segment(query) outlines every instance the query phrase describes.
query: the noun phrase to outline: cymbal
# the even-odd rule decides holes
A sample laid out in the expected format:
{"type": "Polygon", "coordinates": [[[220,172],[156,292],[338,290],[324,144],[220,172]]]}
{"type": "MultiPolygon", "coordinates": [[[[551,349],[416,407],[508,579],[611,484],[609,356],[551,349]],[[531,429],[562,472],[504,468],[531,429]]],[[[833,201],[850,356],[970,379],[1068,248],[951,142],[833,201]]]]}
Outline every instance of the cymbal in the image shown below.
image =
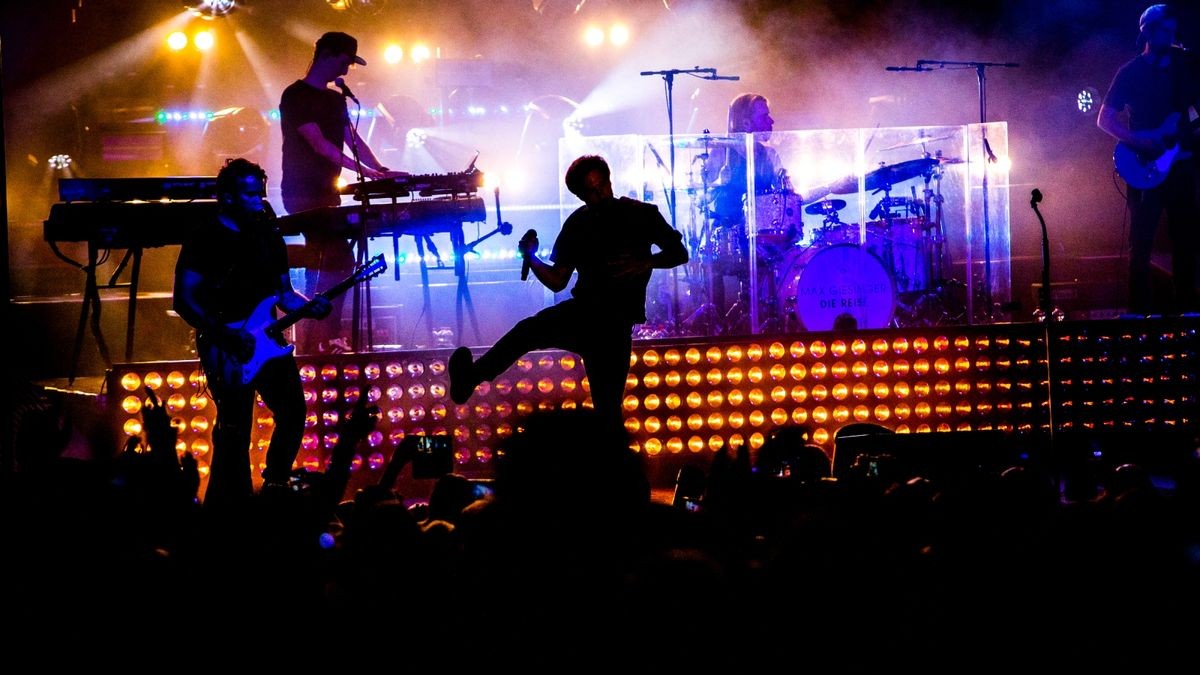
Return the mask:
{"type": "Polygon", "coordinates": [[[708,136],[699,136],[699,137],[684,139],[676,141],[676,147],[683,149],[706,149],[714,147],[741,147],[745,143],[740,139],[728,137],[708,136]]]}
{"type": "Polygon", "coordinates": [[[849,194],[858,192],[858,176],[848,175],[831,182],[817,186],[809,187],[801,192],[808,197],[818,197],[833,194],[849,194]]]}
{"type": "Polygon", "coordinates": [[[954,135],[944,135],[946,136],[934,137],[919,136],[912,140],[895,144],[881,149],[881,151],[887,151],[909,147],[937,141],[946,140],[952,138],[954,135]]]}
{"type": "Polygon", "coordinates": [[[839,199],[832,199],[830,200],[824,200],[807,205],[804,209],[805,213],[812,215],[830,215],[846,207],[846,201],[839,199]]]}
{"type": "Polygon", "coordinates": [[[962,163],[966,160],[960,158],[942,157],[940,156],[935,158],[941,164],[957,164],[962,163]]]}
{"type": "Polygon", "coordinates": [[[867,174],[865,180],[865,190],[870,191],[890,188],[891,186],[923,175],[939,163],[938,159],[926,158],[921,158],[881,167],[867,174]]]}

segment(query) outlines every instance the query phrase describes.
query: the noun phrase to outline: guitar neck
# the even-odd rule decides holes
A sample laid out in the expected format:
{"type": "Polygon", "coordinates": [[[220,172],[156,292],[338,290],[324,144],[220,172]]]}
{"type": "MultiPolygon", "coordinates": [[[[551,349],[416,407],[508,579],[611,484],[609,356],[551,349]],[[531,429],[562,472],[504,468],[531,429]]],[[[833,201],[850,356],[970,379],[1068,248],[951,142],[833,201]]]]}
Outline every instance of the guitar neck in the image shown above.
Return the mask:
{"type": "MultiPolygon", "coordinates": [[[[275,332],[280,333],[306,317],[305,310],[311,306],[314,301],[310,300],[301,309],[288,313],[274,321],[270,326],[270,330],[275,332]]],[[[318,295],[328,300],[332,300],[341,295],[354,284],[355,280],[352,276],[318,295]]]]}
{"type": "MultiPolygon", "coordinates": [[[[365,266],[325,291],[318,293],[319,296],[328,300],[333,300],[344,293],[355,284],[367,280],[376,276],[386,269],[386,264],[384,264],[382,254],[379,254],[365,266]]],[[[311,300],[300,309],[289,313],[277,319],[268,326],[267,330],[278,334],[305,318],[305,310],[309,308],[313,301],[311,300]]]]}

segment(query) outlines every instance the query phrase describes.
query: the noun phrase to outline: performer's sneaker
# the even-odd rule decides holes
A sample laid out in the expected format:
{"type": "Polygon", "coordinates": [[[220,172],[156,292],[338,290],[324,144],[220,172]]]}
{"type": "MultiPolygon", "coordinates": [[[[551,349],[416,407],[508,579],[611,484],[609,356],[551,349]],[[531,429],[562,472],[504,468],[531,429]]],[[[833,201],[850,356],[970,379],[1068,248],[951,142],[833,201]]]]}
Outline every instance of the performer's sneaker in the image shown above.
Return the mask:
{"type": "Polygon", "coordinates": [[[474,366],[472,353],[466,346],[460,346],[451,355],[448,362],[448,371],[450,379],[450,395],[453,402],[460,405],[466,403],[479,383],[474,373],[474,366]]]}

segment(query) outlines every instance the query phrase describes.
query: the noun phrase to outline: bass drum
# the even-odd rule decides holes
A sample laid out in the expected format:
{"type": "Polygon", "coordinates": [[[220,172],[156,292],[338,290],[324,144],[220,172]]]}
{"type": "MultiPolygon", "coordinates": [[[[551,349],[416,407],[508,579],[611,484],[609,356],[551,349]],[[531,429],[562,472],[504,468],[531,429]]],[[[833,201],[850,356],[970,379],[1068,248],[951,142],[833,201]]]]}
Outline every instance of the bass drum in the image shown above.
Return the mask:
{"type": "Polygon", "coordinates": [[[778,268],[777,289],[782,313],[790,318],[794,316],[804,330],[823,331],[834,329],[836,319],[839,327],[847,326],[849,318],[853,318],[857,328],[873,329],[891,326],[894,317],[896,292],[894,281],[885,265],[869,250],[848,243],[824,247],[815,247],[789,255],[778,268]]]}

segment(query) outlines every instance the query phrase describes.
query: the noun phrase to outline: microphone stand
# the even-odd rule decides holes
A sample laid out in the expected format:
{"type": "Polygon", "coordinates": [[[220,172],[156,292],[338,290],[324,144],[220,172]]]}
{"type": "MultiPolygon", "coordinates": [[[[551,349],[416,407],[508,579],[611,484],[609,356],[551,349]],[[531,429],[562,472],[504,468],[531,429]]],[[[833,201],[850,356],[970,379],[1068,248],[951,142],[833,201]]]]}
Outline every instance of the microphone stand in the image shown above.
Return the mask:
{"type": "MultiPolygon", "coordinates": [[[[365,181],[358,143],[357,124],[361,116],[361,105],[356,99],[352,99],[357,105],[354,127],[354,133],[350,134],[352,158],[354,158],[357,181],[360,187],[355,194],[355,200],[360,203],[360,217],[355,239],[356,255],[356,265],[361,266],[365,264],[367,259],[367,239],[366,235],[367,209],[370,199],[369,191],[361,189],[365,181]]],[[[370,290],[369,284],[355,284],[352,305],[352,322],[351,343],[353,352],[361,352],[361,336],[364,305],[367,325],[367,350],[373,350],[373,344],[370,290]]]]}
{"type": "MultiPolygon", "coordinates": [[[[670,192],[667,200],[672,229],[677,229],[676,202],[676,154],[674,138],[673,109],[673,88],[675,76],[680,75],[691,75],[700,79],[715,80],[740,80],[739,76],[718,76],[715,68],[705,68],[696,67],[688,69],[672,69],[640,72],[640,76],[660,76],[664,79],[670,150],[669,155],[669,160],[671,179],[670,192]]],[[[678,334],[678,295],[677,290],[673,299],[672,319],[678,334]]],[[[677,268],[672,268],[673,286],[678,289],[677,268]]]]}
{"type": "MultiPolygon", "coordinates": [[[[982,145],[988,159],[985,163],[981,187],[982,191],[984,242],[984,264],[986,316],[990,322],[994,318],[993,311],[990,228],[988,163],[994,163],[998,160],[991,149],[986,136],[986,69],[990,67],[1015,68],[1020,64],[1009,62],[1003,63],[989,62],[925,60],[918,60],[914,68],[890,67],[886,70],[910,70],[922,72],[935,69],[975,69],[978,82],[980,118],[982,145]]],[[[973,298],[971,293],[968,297],[968,323],[974,319],[973,298]]]]}
{"type": "Polygon", "coordinates": [[[1034,188],[1031,193],[1030,205],[1037,216],[1040,223],[1042,234],[1042,252],[1043,256],[1042,285],[1039,295],[1039,304],[1040,320],[1043,325],[1043,341],[1045,346],[1047,416],[1050,452],[1052,456],[1056,454],[1055,443],[1054,402],[1054,380],[1052,373],[1056,361],[1051,347],[1056,343],[1051,338],[1051,322],[1058,318],[1056,310],[1052,306],[1052,298],[1050,282],[1050,251],[1047,226],[1038,206],[1043,196],[1039,189],[1034,188]]]}
{"type": "Polygon", "coordinates": [[[1042,321],[1049,321],[1053,318],[1055,313],[1053,308],[1050,281],[1050,250],[1047,227],[1044,218],[1039,210],[1038,205],[1042,199],[1042,193],[1037,189],[1033,189],[1030,204],[1039,220],[1042,234],[1042,254],[1043,258],[1042,283],[1039,295],[1039,307],[1042,321]]]}

